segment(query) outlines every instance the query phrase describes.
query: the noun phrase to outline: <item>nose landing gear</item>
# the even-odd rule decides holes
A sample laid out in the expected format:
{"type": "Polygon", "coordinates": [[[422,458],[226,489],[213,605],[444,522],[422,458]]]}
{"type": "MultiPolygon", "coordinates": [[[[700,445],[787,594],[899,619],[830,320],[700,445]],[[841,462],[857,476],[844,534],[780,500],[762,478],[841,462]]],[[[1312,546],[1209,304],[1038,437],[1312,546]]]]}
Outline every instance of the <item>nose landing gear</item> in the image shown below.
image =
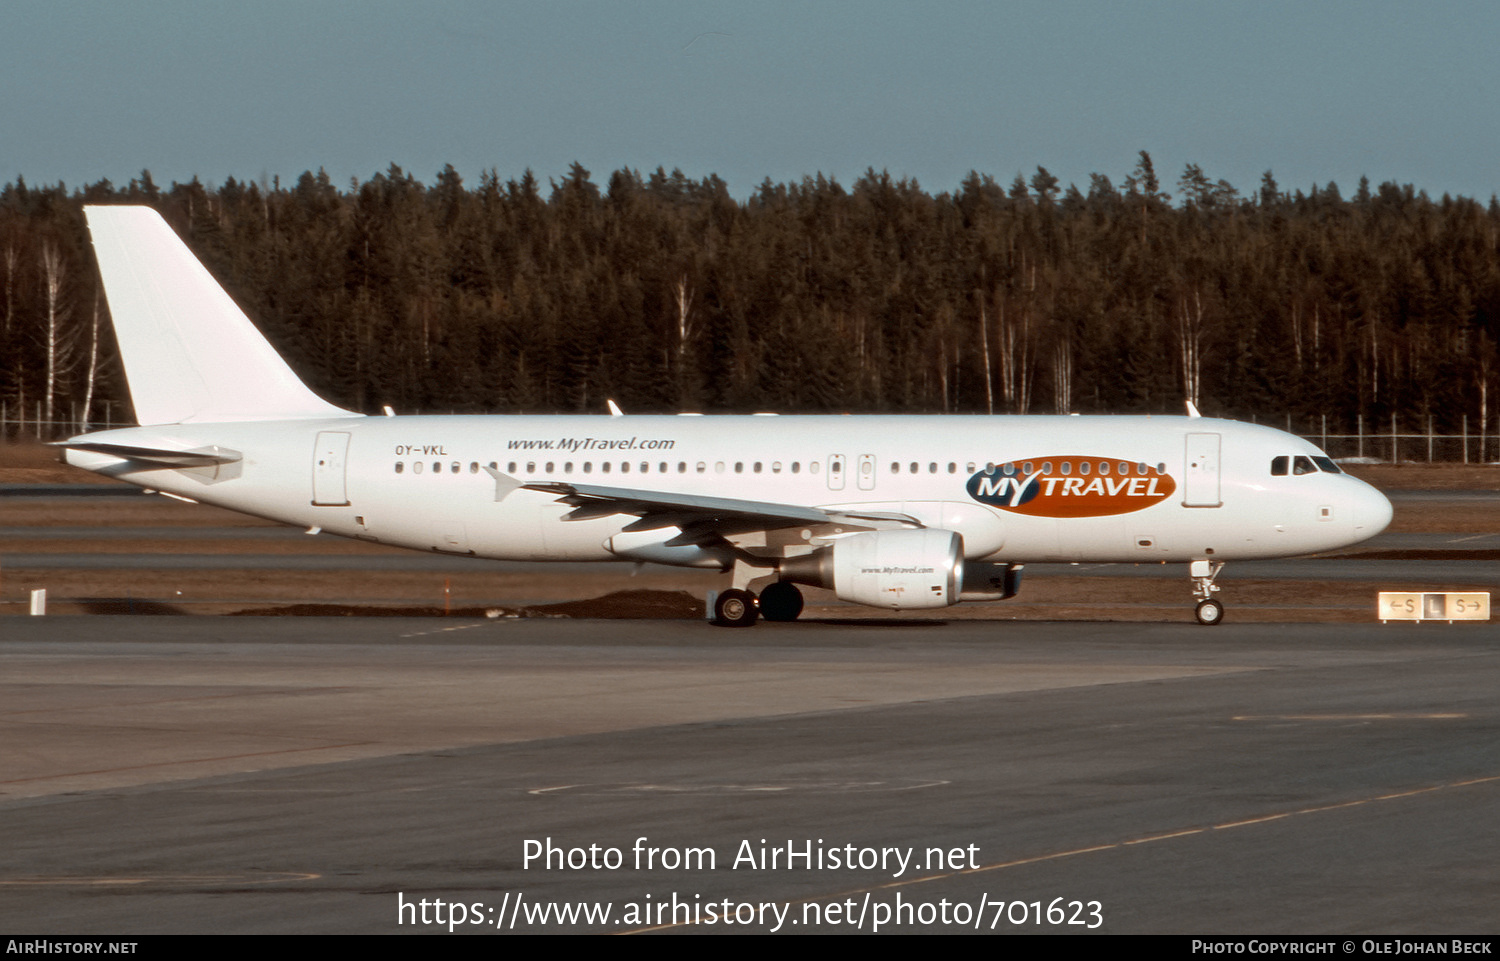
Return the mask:
{"type": "Polygon", "coordinates": [[[1224,562],[1213,562],[1206,560],[1190,561],[1189,572],[1194,585],[1193,589],[1195,597],[1199,598],[1195,611],[1196,618],[1201,625],[1215,625],[1222,622],[1224,614],[1224,605],[1212,596],[1220,589],[1214,582],[1224,566],[1224,562]]]}

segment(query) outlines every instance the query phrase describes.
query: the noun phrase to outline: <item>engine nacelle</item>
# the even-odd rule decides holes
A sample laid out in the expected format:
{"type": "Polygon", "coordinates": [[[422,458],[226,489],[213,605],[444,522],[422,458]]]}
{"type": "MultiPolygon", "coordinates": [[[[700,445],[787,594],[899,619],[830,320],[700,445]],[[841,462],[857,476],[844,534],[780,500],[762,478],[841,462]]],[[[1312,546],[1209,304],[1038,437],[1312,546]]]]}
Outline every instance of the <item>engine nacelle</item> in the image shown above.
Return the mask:
{"type": "Polygon", "coordinates": [[[784,579],[831,589],[840,599],[875,607],[894,609],[926,609],[950,606],[958,602],[963,581],[963,538],[954,531],[933,529],[862,532],[840,538],[822,552],[784,560],[780,571],[784,579]]]}

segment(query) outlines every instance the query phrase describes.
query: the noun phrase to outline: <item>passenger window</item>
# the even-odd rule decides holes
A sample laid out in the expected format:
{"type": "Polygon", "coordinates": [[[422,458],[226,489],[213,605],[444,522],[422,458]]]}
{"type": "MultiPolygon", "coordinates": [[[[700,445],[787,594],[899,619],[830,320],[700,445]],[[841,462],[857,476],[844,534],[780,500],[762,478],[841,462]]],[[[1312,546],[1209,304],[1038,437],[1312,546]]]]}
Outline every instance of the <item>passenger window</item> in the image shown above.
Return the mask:
{"type": "Polygon", "coordinates": [[[929,465],[929,473],[934,474],[938,472],[938,464],[935,462],[931,462],[929,465]]]}
{"type": "Polygon", "coordinates": [[[1002,466],[1002,473],[1007,477],[1015,475],[1016,469],[1014,464],[1008,462],[1002,466]]]}
{"type": "Polygon", "coordinates": [[[800,462],[793,461],[790,467],[791,474],[796,474],[800,473],[800,462]]]}
{"type": "Polygon", "coordinates": [[[909,466],[909,473],[915,474],[919,471],[919,466],[917,462],[911,462],[909,466]]]}
{"type": "Polygon", "coordinates": [[[480,465],[476,462],[471,462],[470,467],[470,474],[477,474],[479,470],[480,465]]]}
{"type": "Polygon", "coordinates": [[[758,474],[762,472],[762,462],[753,462],[753,472],[758,474]]]}
{"type": "Polygon", "coordinates": [[[1271,463],[1271,476],[1287,476],[1289,467],[1289,457],[1284,455],[1274,457],[1271,463]]]}
{"type": "Polygon", "coordinates": [[[1048,474],[1052,473],[1053,467],[1052,462],[1044,462],[1042,466],[1042,472],[1048,474]]]}
{"type": "Polygon", "coordinates": [[[601,462],[601,473],[609,473],[611,469],[611,465],[610,462],[601,462]]]}
{"type": "Polygon", "coordinates": [[[570,474],[573,470],[573,462],[564,462],[564,473],[568,473],[570,474]]]}
{"type": "Polygon", "coordinates": [[[1072,471],[1072,465],[1070,461],[1063,461],[1060,466],[1060,471],[1062,475],[1067,476],[1071,475],[1072,471]]]}
{"type": "Polygon", "coordinates": [[[516,474],[518,469],[516,462],[509,462],[507,466],[507,473],[512,474],[516,474]]]}
{"type": "Polygon", "coordinates": [[[954,462],[949,462],[948,467],[948,473],[952,474],[956,473],[957,469],[957,464],[954,462]]]}
{"type": "Polygon", "coordinates": [[[1033,468],[1033,462],[1023,462],[1022,469],[1023,473],[1027,475],[1034,473],[1033,468]]]}
{"type": "Polygon", "coordinates": [[[622,473],[628,473],[630,467],[629,462],[621,462],[620,469],[622,473]]]}
{"type": "Polygon", "coordinates": [[[1138,475],[1143,476],[1148,475],[1148,466],[1143,462],[1141,462],[1136,464],[1136,471],[1138,475]]]}
{"type": "Polygon", "coordinates": [[[583,467],[583,472],[587,474],[592,472],[592,462],[584,462],[583,467]]]}
{"type": "Polygon", "coordinates": [[[395,473],[400,474],[404,472],[404,462],[399,461],[395,463],[395,473]]]}
{"type": "Polygon", "coordinates": [[[423,472],[424,466],[423,462],[414,462],[413,467],[413,473],[419,474],[423,472]]]}
{"type": "MultiPolygon", "coordinates": [[[[528,462],[526,466],[526,472],[530,474],[535,472],[536,466],[535,462],[528,462]]],[[[437,469],[437,465],[435,465],[435,469],[437,469]]]]}
{"type": "Polygon", "coordinates": [[[900,468],[898,462],[891,462],[890,467],[892,475],[899,473],[900,468]]]}
{"type": "Polygon", "coordinates": [[[734,473],[743,473],[743,462],[736,462],[734,468],[734,473]]]}
{"type": "Polygon", "coordinates": [[[974,462],[968,462],[966,467],[966,471],[971,474],[975,472],[976,466],[974,462]]]}
{"type": "Polygon", "coordinates": [[[772,462],[771,469],[772,473],[780,473],[782,468],[781,462],[772,462]]]}
{"type": "Polygon", "coordinates": [[[1089,475],[1091,468],[1091,463],[1086,460],[1079,463],[1079,471],[1080,475],[1089,475]]]}
{"type": "Polygon", "coordinates": [[[1110,475],[1110,462],[1100,462],[1099,467],[1099,473],[1102,475],[1110,475]]]}
{"type": "Polygon", "coordinates": [[[451,472],[455,474],[461,473],[462,467],[461,462],[452,462],[451,467],[451,472]]]}
{"type": "Polygon", "coordinates": [[[819,473],[821,465],[819,461],[810,462],[809,469],[810,473],[815,474],[819,473]]]}
{"type": "Polygon", "coordinates": [[[725,462],[720,461],[715,463],[714,469],[716,473],[724,474],[725,468],[725,462]]]}

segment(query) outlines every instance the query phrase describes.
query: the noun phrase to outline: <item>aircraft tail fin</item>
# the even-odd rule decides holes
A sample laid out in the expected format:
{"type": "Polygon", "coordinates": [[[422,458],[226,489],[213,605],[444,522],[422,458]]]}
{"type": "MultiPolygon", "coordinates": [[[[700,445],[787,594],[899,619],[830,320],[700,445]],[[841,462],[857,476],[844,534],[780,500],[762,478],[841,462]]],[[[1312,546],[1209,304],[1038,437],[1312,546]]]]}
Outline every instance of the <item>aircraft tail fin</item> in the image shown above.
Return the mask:
{"type": "Polygon", "coordinates": [[[155,210],[139,206],[88,206],[85,212],[138,421],[141,425],[362,416],[323,401],[301,382],[276,351],[155,210]]]}

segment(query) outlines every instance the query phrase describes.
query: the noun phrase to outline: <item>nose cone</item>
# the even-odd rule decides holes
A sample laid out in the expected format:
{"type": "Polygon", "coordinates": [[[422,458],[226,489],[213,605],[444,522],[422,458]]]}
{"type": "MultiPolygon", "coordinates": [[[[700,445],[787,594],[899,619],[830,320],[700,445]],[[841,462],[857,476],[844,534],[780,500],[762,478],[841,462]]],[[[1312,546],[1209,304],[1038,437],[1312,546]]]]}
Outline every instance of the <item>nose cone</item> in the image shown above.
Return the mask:
{"type": "Polygon", "coordinates": [[[1352,492],[1352,504],[1353,532],[1357,539],[1362,541],[1378,534],[1385,530],[1392,520],[1393,510],[1391,502],[1378,490],[1369,484],[1354,478],[1348,479],[1358,487],[1352,492]]]}

